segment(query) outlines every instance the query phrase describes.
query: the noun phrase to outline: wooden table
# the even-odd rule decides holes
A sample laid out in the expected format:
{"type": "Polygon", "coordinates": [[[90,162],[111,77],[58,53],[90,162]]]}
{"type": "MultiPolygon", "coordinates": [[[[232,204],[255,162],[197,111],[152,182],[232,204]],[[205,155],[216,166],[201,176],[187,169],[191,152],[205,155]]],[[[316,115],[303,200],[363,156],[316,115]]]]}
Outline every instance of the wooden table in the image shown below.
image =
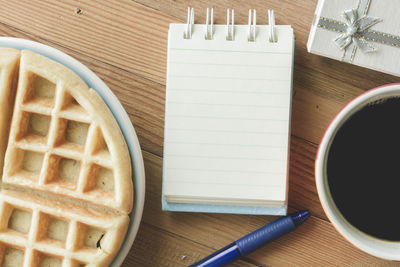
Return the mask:
{"type": "Polygon", "coordinates": [[[62,1],[50,0],[1,0],[0,11],[0,33],[4,36],[12,36],[35,40],[47,44],[63,51],[84,63],[103,79],[118,97],[129,114],[140,140],[146,168],[146,200],[143,217],[139,232],[133,247],[123,266],[183,266],[188,265],[249,232],[276,218],[269,216],[257,216],[161,212],[160,196],[161,190],[166,65],[167,35],[169,23],[186,21],[186,6],[195,7],[196,23],[204,23],[206,7],[214,7],[215,23],[226,23],[226,7],[235,8],[235,23],[247,24],[248,8],[257,8],[257,23],[267,24],[267,8],[275,9],[277,24],[292,24],[296,37],[290,167],[289,210],[309,208],[314,216],[296,231],[262,248],[240,261],[235,262],[232,266],[278,266],[299,265],[303,266],[354,265],[389,265],[394,264],[365,254],[348,243],[333,227],[323,211],[318,198],[314,181],[314,159],[318,144],[325,129],[338,110],[354,97],[371,88],[400,80],[395,77],[306,53],[306,43],[317,0],[289,0],[249,1],[251,5],[236,1],[119,0],[66,0],[62,1]]]}

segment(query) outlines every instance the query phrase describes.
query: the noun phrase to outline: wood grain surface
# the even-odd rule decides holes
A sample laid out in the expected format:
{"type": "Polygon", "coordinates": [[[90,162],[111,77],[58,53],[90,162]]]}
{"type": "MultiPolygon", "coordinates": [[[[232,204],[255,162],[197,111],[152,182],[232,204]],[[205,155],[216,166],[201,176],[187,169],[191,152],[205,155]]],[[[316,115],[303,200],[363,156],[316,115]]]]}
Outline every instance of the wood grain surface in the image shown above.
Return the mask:
{"type": "Polygon", "coordinates": [[[299,0],[239,1],[123,0],[116,1],[106,0],[20,0],[10,1],[0,0],[0,32],[2,36],[12,36],[35,40],[54,47],[76,58],[95,72],[115,93],[128,113],[138,135],[143,152],[146,170],[146,200],[142,222],[135,242],[123,266],[187,266],[219,248],[275,219],[271,216],[255,216],[216,214],[202,214],[161,212],[161,190],[165,89],[168,23],[185,21],[187,6],[195,7],[195,23],[204,23],[206,7],[214,7],[215,23],[225,23],[226,8],[235,8],[235,24],[247,24],[248,8],[257,8],[257,23],[267,24],[267,9],[274,9],[278,24],[292,24],[296,36],[291,141],[289,202],[290,210],[309,208],[314,215],[304,225],[294,232],[262,248],[240,261],[235,262],[231,266],[388,266],[397,264],[368,255],[349,244],[333,227],[324,214],[317,195],[314,180],[314,160],[319,141],[331,119],[346,103],[366,90],[387,83],[397,82],[399,78],[306,53],[306,43],[317,0],[299,0]]]}

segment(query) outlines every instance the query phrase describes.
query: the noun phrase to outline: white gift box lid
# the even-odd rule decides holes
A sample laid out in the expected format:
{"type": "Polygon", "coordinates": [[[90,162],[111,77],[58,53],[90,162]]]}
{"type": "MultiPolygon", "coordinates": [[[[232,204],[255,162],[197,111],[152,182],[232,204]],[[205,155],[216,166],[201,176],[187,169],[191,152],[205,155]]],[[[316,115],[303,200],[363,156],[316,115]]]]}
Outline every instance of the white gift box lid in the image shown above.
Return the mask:
{"type": "MultiPolygon", "coordinates": [[[[339,60],[394,75],[400,76],[400,0],[319,0],[317,5],[313,22],[311,28],[307,46],[308,52],[339,60]],[[355,24],[347,23],[343,13],[352,9],[366,16],[380,20],[365,31],[360,31],[355,34],[348,37],[353,41],[343,50],[334,42],[338,37],[347,33],[342,30],[351,27],[355,24]],[[361,47],[357,46],[355,40],[351,37],[365,37],[367,47],[373,47],[375,50],[371,52],[362,51],[361,47]],[[371,32],[376,38],[371,38],[371,32]]],[[[361,15],[358,15],[359,20],[361,15]]]]}

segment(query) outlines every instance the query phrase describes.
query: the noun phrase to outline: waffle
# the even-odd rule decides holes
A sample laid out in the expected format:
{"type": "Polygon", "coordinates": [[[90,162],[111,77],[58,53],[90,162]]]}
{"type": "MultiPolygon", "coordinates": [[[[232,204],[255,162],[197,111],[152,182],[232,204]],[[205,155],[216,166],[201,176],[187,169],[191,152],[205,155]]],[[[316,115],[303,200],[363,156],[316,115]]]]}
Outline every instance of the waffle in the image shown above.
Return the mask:
{"type": "Polygon", "coordinates": [[[0,196],[0,261],[3,267],[27,266],[36,267],[56,267],[107,266],[115,255],[115,249],[120,247],[130,219],[126,216],[83,207],[76,205],[54,200],[55,205],[48,205],[48,200],[40,196],[14,191],[3,190],[0,196]]]}
{"type": "MultiPolygon", "coordinates": [[[[9,61],[0,62],[14,72],[10,77],[19,76],[9,135],[0,138],[1,144],[7,143],[2,178],[2,190],[0,196],[0,266],[47,266],[51,267],[66,266],[107,266],[112,260],[120,247],[127,229],[133,202],[133,191],[130,158],[126,144],[116,121],[106,105],[93,89],[89,89],[85,83],[70,69],[43,56],[26,50],[19,52],[15,50],[0,49],[0,57],[2,53],[9,55],[9,61]]],[[[12,82],[8,82],[8,87],[1,83],[0,92],[15,89],[12,82]]],[[[0,118],[0,130],[8,128],[2,123],[9,115],[0,118]]],[[[0,163],[2,158],[2,146],[0,145],[0,163]]],[[[4,73],[6,68],[1,69],[4,73]]]]}
{"type": "Polygon", "coordinates": [[[19,50],[14,49],[10,48],[2,48],[0,51],[0,177],[2,174],[4,159],[4,155],[6,150],[9,130],[12,112],[13,105],[15,94],[15,89],[17,84],[19,60],[20,54],[19,50]]]}

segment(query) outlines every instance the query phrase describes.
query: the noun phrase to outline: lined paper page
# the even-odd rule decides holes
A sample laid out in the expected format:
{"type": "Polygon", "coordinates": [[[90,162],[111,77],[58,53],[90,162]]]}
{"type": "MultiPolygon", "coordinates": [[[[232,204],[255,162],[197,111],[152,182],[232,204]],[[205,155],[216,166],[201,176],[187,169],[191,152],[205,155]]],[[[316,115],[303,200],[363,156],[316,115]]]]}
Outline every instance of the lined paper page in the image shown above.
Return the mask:
{"type": "Polygon", "coordinates": [[[225,26],[215,25],[214,40],[204,40],[204,25],[194,25],[193,36],[190,40],[183,39],[184,24],[170,24],[167,70],[166,122],[165,129],[164,160],[164,195],[167,201],[190,203],[248,204],[285,203],[287,193],[287,172],[293,50],[293,32],[290,26],[277,26],[278,43],[268,43],[268,26],[258,26],[256,42],[247,42],[247,26],[236,26],[235,41],[226,41],[225,36],[225,26]]]}

